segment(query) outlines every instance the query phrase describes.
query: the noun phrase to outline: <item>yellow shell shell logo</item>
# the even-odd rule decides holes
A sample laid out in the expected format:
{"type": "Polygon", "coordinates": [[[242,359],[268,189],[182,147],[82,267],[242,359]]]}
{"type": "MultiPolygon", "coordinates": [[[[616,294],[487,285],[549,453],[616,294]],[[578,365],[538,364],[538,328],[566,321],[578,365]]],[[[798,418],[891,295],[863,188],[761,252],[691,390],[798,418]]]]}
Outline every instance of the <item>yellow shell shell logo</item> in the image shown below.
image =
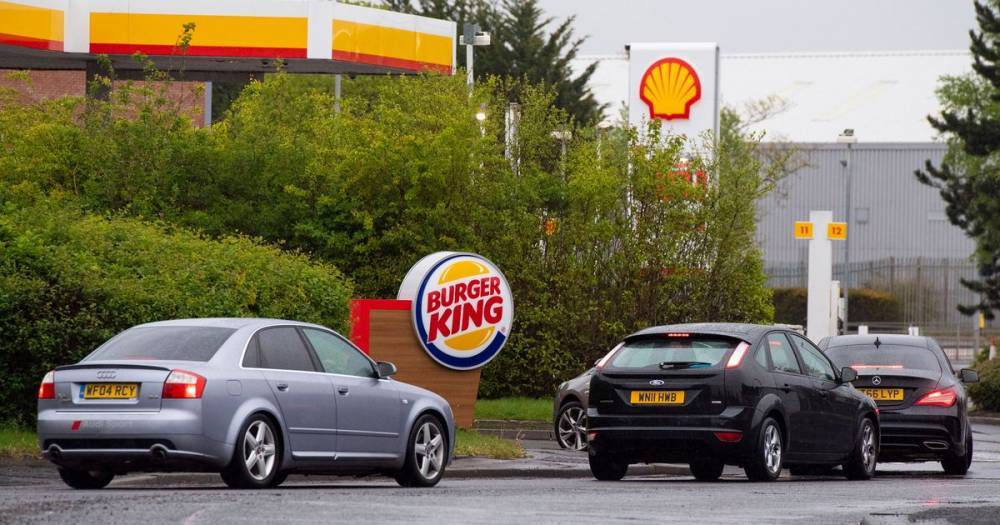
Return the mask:
{"type": "Polygon", "coordinates": [[[701,98],[701,86],[699,77],[693,67],[685,61],[678,58],[671,57],[659,60],[651,65],[644,74],[640,83],[640,98],[649,107],[651,119],[659,118],[667,120],[690,118],[690,107],[701,98]]]}

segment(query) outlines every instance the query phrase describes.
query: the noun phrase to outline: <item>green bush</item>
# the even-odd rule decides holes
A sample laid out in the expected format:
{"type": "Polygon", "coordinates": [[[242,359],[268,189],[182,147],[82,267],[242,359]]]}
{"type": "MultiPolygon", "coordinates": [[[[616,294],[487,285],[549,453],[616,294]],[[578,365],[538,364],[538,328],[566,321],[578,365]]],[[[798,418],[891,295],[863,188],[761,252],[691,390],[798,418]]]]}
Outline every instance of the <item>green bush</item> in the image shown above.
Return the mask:
{"type": "Polygon", "coordinates": [[[978,409],[996,412],[1000,412],[1000,359],[992,359],[983,362],[976,366],[979,376],[979,383],[974,383],[966,386],[969,394],[978,409]]]}
{"type": "MultiPolygon", "coordinates": [[[[863,288],[849,290],[849,316],[852,322],[903,322],[902,309],[899,300],[888,292],[863,288]]],[[[803,288],[779,288],[773,290],[773,298],[775,313],[775,322],[805,326],[807,321],[807,290],[803,288]]]]}
{"type": "Polygon", "coordinates": [[[116,332],[139,323],[174,318],[221,316],[253,316],[285,318],[314,322],[346,330],[352,284],[334,267],[239,236],[210,240],[180,228],[151,225],[135,219],[98,217],[75,212],[72,201],[49,199],[18,207],[0,194],[0,385],[0,404],[6,408],[3,418],[23,424],[33,420],[35,392],[42,375],[56,365],[74,363],[116,332]]]}

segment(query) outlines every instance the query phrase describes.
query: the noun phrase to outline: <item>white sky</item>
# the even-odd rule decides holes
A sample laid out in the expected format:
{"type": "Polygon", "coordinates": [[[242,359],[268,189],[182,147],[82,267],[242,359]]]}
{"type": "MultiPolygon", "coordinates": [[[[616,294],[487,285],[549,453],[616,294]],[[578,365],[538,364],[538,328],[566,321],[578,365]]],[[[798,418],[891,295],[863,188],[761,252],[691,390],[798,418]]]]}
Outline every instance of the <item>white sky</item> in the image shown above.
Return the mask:
{"type": "Polygon", "coordinates": [[[548,15],[558,18],[576,15],[575,34],[588,37],[581,50],[582,55],[623,53],[625,43],[632,41],[717,41],[723,53],[793,52],[812,51],[955,50],[969,48],[968,30],[976,25],[972,0],[577,0],[539,0],[539,4],[548,15]]]}

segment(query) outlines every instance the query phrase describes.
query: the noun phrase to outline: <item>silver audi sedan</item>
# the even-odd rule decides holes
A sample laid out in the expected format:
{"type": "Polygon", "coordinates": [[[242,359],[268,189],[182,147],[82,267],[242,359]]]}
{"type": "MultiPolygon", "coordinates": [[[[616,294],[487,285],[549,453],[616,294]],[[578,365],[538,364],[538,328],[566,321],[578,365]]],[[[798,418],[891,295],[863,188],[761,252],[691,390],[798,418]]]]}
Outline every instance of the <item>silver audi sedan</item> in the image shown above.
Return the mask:
{"type": "Polygon", "coordinates": [[[440,480],[453,455],[455,428],[452,411],[447,401],[432,392],[390,379],[396,371],[394,364],[374,361],[333,330],[317,325],[282,320],[237,318],[172,320],[135,326],[113,337],[77,364],[59,367],[45,375],[38,393],[38,439],[43,455],[58,466],[60,477],[71,487],[83,489],[103,488],[117,475],[135,471],[216,471],[231,488],[261,488],[279,485],[291,473],[353,474],[387,474],[404,486],[433,486],[440,480]]]}

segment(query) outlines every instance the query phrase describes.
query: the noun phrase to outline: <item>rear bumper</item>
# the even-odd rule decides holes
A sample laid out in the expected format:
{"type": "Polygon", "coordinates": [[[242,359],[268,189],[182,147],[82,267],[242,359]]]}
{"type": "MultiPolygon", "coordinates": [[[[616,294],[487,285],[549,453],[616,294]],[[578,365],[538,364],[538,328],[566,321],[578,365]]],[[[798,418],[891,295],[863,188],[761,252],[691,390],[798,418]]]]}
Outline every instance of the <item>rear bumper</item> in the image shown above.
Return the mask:
{"type": "Polygon", "coordinates": [[[938,414],[928,413],[935,408],[914,407],[900,411],[891,411],[883,410],[880,415],[881,450],[879,460],[885,462],[938,460],[950,454],[964,454],[965,449],[960,418],[954,414],[938,414]]]}
{"type": "Polygon", "coordinates": [[[233,446],[203,436],[200,414],[184,410],[165,409],[158,412],[104,413],[62,412],[55,410],[42,410],[38,417],[38,443],[44,457],[61,466],[99,466],[121,472],[136,470],[217,470],[222,468],[232,456],[233,446]]]}
{"type": "Polygon", "coordinates": [[[588,411],[588,434],[597,434],[588,444],[593,451],[608,453],[625,458],[630,462],[672,462],[687,463],[696,458],[711,456],[732,464],[739,464],[752,446],[751,428],[754,410],[744,407],[728,407],[719,415],[650,416],[600,415],[593,409],[588,411]],[[742,432],[742,439],[737,443],[725,442],[717,437],[716,432],[742,432]]]}

